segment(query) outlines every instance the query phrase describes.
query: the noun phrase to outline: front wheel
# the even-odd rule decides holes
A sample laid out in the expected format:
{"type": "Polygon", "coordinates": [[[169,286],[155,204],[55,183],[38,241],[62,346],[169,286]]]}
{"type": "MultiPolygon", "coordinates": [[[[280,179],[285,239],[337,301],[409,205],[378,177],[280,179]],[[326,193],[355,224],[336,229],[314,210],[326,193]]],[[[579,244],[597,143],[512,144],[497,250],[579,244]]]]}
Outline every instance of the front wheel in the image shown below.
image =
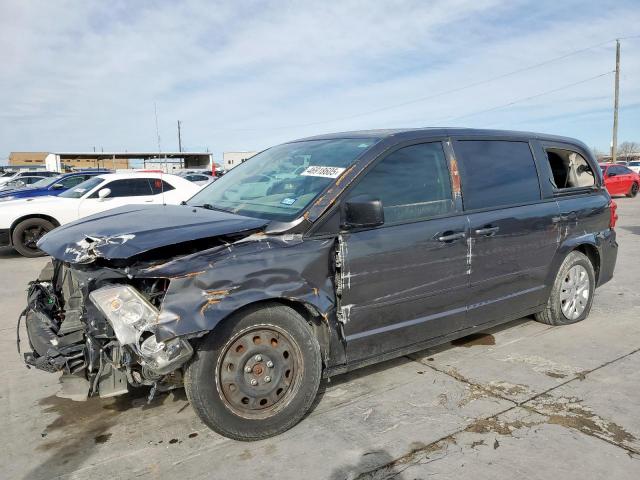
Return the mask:
{"type": "Polygon", "coordinates": [[[587,256],[580,252],[574,250],[564,260],[557,274],[545,309],[535,315],[537,321],[551,325],[564,325],[578,322],[584,320],[589,314],[592,304],[595,287],[595,277],[593,265],[587,256]]]}
{"type": "Polygon", "coordinates": [[[627,193],[627,197],[633,198],[634,196],[635,198],[638,193],[639,189],[639,184],[634,182],[631,187],[629,193],[627,193]]]}
{"type": "Polygon", "coordinates": [[[263,439],[284,432],[298,423],[310,409],[316,396],[321,378],[321,360],[319,344],[305,320],[294,310],[284,305],[269,304],[254,307],[227,320],[207,336],[200,345],[185,372],[185,388],[189,399],[197,414],[205,424],[217,432],[233,439],[246,441],[263,439]]]}
{"type": "Polygon", "coordinates": [[[41,218],[29,218],[19,223],[14,229],[12,233],[12,241],[14,249],[23,256],[28,257],[37,257],[45,255],[37,246],[38,240],[45,234],[55,228],[55,225],[48,221],[41,218]]]}

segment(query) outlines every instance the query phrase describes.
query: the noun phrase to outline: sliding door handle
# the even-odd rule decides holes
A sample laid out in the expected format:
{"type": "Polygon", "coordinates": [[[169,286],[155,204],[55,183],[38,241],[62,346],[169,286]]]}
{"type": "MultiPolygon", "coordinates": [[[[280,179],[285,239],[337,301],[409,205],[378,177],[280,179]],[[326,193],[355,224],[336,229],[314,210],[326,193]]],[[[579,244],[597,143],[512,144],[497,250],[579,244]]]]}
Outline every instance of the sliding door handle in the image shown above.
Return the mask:
{"type": "Polygon", "coordinates": [[[444,234],[440,236],[437,236],[437,240],[441,242],[451,242],[456,240],[465,238],[466,234],[463,232],[458,232],[452,233],[448,232],[444,232],[444,234]]]}
{"type": "Polygon", "coordinates": [[[491,236],[498,232],[500,227],[496,226],[491,226],[493,227],[485,227],[480,229],[476,229],[475,232],[476,235],[491,236]]]}

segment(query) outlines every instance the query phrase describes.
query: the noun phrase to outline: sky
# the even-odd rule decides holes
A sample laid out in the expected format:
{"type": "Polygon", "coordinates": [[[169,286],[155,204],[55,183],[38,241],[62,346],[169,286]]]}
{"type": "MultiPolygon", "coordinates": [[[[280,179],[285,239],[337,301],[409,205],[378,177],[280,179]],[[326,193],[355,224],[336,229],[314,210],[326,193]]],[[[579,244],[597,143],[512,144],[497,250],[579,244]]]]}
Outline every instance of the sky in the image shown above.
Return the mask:
{"type": "Polygon", "coordinates": [[[640,1],[489,0],[373,1],[161,1],[34,1],[0,0],[0,163],[13,151],[159,150],[155,113],[156,108],[161,150],[177,150],[177,120],[181,120],[183,147],[189,151],[211,150],[218,161],[223,151],[259,150],[284,141],[327,132],[363,129],[444,126],[528,130],[576,137],[599,150],[608,150],[611,138],[616,37],[621,39],[620,119],[619,140],[640,141],[640,1]]]}

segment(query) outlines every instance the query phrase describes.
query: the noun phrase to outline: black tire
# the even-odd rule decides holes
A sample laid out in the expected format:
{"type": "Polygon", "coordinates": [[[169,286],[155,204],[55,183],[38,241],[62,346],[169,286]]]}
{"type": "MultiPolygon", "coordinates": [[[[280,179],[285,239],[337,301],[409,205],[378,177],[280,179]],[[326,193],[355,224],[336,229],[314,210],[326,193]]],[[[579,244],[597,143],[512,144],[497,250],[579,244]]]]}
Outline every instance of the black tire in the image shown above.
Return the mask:
{"type": "Polygon", "coordinates": [[[207,336],[196,349],[194,357],[185,370],[184,383],[188,399],[201,420],[214,431],[233,439],[244,441],[259,440],[279,434],[295,426],[305,415],[313,404],[321,381],[322,365],[319,344],[306,321],[294,310],[284,305],[271,303],[251,307],[225,321],[207,336]],[[267,400],[274,404],[264,407],[259,407],[267,400]],[[273,383],[264,375],[273,373],[273,383]],[[259,381],[258,386],[252,386],[251,380],[259,381]],[[252,368],[249,374],[245,368],[252,368]],[[256,344],[256,338],[262,339],[256,344]]]}
{"type": "Polygon", "coordinates": [[[14,229],[12,233],[12,243],[15,250],[23,256],[32,258],[46,255],[36,245],[37,241],[46,233],[54,229],[55,225],[49,221],[39,218],[29,218],[19,223],[14,229]]]}
{"type": "Polygon", "coordinates": [[[572,251],[565,259],[559,269],[553,284],[549,299],[543,311],[535,314],[535,319],[540,322],[551,325],[565,325],[575,323],[584,320],[588,315],[592,305],[595,289],[595,279],[594,268],[588,257],[582,253],[577,251],[572,251]],[[588,299],[583,299],[583,309],[578,315],[578,311],[569,309],[576,317],[567,316],[563,310],[563,306],[571,307],[566,300],[563,301],[562,296],[566,294],[573,299],[569,278],[570,270],[575,267],[581,272],[580,267],[585,271],[588,278],[588,299]]]}
{"type": "Polygon", "coordinates": [[[637,196],[639,190],[639,186],[638,183],[634,182],[631,187],[629,192],[626,196],[630,198],[636,197],[636,194],[637,196]]]}

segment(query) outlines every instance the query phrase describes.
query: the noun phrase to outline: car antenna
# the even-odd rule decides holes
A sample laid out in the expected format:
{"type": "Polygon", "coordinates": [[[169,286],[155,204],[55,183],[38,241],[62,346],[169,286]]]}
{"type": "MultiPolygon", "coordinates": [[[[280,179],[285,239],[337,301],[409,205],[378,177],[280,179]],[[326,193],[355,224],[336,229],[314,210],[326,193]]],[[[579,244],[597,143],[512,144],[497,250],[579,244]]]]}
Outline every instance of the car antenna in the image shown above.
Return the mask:
{"type": "Polygon", "coordinates": [[[160,176],[161,190],[162,198],[162,202],[163,206],[166,206],[165,198],[164,193],[164,188],[163,173],[164,173],[163,169],[161,169],[160,176]]]}

